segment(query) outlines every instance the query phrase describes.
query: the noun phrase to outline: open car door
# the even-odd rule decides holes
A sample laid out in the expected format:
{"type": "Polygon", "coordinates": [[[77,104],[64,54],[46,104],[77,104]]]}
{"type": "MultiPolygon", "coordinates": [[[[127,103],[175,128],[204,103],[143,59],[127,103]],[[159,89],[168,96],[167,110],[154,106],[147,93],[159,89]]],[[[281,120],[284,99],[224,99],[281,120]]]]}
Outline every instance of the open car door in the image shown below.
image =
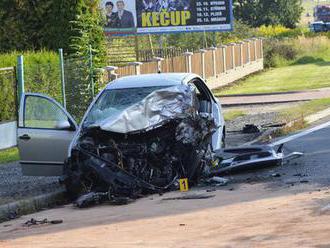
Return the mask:
{"type": "Polygon", "coordinates": [[[46,96],[39,94],[26,93],[22,95],[19,112],[19,116],[17,136],[18,145],[23,175],[34,176],[59,176],[63,174],[63,168],[64,162],[67,158],[68,148],[78,128],[76,123],[70,114],[56,101],[46,96]]]}

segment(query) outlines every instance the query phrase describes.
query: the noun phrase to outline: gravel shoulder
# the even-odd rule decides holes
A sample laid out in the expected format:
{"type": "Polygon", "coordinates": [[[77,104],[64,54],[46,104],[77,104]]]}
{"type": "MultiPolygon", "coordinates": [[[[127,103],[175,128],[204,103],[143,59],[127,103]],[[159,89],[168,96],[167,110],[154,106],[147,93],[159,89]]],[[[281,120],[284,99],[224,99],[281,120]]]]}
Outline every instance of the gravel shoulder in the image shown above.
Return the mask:
{"type": "Polygon", "coordinates": [[[0,205],[37,196],[42,194],[54,192],[62,188],[58,181],[58,177],[28,177],[22,175],[21,168],[18,162],[14,162],[8,164],[0,165],[0,205]]]}

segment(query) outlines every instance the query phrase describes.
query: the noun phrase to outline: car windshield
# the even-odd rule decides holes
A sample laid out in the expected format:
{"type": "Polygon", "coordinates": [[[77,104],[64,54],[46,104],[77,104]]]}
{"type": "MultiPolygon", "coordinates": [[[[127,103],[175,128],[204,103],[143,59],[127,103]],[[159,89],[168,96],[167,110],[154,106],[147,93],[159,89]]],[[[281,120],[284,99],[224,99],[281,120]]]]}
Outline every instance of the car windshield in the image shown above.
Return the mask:
{"type": "Polygon", "coordinates": [[[170,86],[159,86],[155,87],[147,87],[131,88],[119,89],[105,90],[101,95],[92,108],[88,114],[83,124],[84,128],[101,122],[110,117],[116,118],[122,112],[133,105],[141,101],[150,94],[155,91],[165,88],[170,86]]]}

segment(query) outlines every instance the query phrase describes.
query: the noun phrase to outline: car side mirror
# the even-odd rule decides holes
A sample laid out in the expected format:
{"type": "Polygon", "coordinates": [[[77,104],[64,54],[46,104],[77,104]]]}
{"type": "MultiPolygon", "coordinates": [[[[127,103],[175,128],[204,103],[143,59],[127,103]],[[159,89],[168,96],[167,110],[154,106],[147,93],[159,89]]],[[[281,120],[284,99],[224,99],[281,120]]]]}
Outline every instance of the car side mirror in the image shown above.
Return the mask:
{"type": "Polygon", "coordinates": [[[70,125],[69,121],[58,121],[56,124],[55,128],[57,129],[64,130],[71,130],[72,128],[71,123],[70,125]]]}

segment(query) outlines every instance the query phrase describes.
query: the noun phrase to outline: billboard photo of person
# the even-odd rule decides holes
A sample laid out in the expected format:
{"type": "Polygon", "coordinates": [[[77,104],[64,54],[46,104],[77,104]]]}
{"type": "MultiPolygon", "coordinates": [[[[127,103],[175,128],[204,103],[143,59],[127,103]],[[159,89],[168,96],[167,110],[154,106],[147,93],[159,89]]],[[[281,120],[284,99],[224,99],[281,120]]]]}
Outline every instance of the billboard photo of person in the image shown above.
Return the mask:
{"type": "Polygon", "coordinates": [[[119,24],[120,24],[119,20],[118,13],[114,12],[114,6],[113,2],[109,1],[105,3],[106,19],[106,23],[105,27],[110,28],[119,28],[119,24]]]}
{"type": "Polygon", "coordinates": [[[119,12],[117,12],[119,20],[119,28],[133,28],[135,27],[135,23],[133,13],[125,9],[125,4],[124,0],[119,0],[116,2],[117,10],[119,12]]]}

